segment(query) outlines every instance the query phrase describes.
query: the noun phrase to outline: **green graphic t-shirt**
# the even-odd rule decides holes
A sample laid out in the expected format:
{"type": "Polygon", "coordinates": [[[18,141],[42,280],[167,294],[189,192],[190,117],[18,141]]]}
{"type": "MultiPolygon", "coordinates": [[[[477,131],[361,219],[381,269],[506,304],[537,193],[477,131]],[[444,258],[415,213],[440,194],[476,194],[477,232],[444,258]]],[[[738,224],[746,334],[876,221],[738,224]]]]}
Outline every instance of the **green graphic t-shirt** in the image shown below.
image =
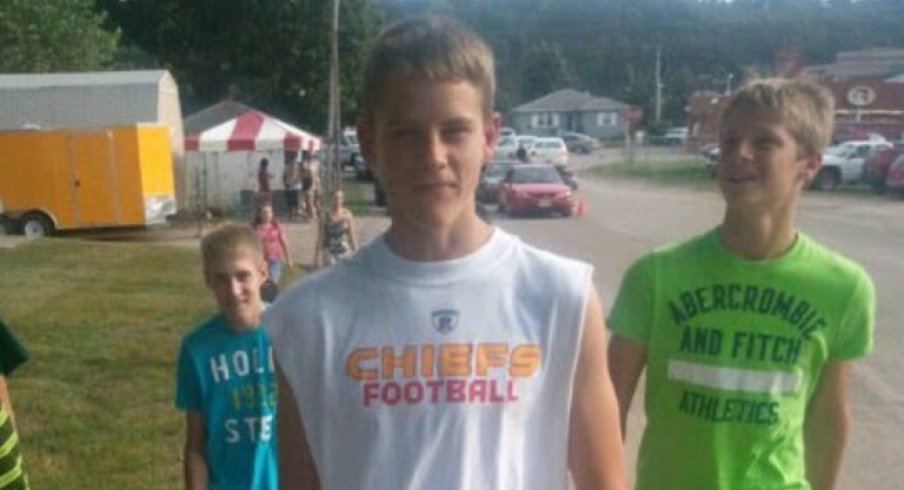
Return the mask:
{"type": "Polygon", "coordinates": [[[806,408],[826,362],[861,357],[871,350],[874,307],[874,286],[865,271],[858,265],[825,248],[799,233],[794,247],[781,257],[766,261],[748,261],[735,256],[722,245],[716,229],[684,242],[660,248],[641,258],[626,273],[608,322],[612,333],[647,345],[645,407],[647,418],[637,468],[637,489],[693,488],[711,490],[810,489],[805,476],[803,426],[806,408]]]}

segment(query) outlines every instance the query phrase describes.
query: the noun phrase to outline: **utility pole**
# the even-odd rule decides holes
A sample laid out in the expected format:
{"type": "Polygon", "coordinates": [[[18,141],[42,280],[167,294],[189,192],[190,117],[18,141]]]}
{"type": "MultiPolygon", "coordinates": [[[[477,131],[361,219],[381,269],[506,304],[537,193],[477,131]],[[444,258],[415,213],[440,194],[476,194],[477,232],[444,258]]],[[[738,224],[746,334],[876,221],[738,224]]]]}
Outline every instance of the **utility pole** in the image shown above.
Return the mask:
{"type": "Polygon", "coordinates": [[[342,187],[342,170],[339,151],[339,141],[341,134],[341,121],[340,104],[341,98],[339,72],[338,41],[339,6],[341,0],[333,0],[333,9],[331,39],[331,54],[329,80],[329,100],[327,132],[329,145],[327,152],[328,157],[327,161],[328,165],[326,188],[323,197],[324,201],[320,211],[328,210],[335,192],[342,187]]]}
{"type": "Polygon", "coordinates": [[[663,85],[661,79],[661,47],[657,46],[656,52],[655,69],[655,122],[657,125],[661,122],[662,102],[662,91],[663,85]]]}

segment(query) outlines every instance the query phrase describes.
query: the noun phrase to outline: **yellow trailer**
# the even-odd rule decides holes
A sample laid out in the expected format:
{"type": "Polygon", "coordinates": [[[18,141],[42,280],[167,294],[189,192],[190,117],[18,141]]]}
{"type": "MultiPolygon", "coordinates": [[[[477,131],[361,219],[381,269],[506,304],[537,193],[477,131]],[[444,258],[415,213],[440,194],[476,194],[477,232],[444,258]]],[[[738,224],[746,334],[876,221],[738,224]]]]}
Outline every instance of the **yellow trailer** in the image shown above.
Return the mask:
{"type": "Polygon", "coordinates": [[[20,231],[26,235],[48,235],[60,230],[152,225],[165,223],[166,217],[176,211],[172,160],[169,129],[165,125],[139,125],[90,129],[23,130],[0,132],[0,233],[20,231]]]}

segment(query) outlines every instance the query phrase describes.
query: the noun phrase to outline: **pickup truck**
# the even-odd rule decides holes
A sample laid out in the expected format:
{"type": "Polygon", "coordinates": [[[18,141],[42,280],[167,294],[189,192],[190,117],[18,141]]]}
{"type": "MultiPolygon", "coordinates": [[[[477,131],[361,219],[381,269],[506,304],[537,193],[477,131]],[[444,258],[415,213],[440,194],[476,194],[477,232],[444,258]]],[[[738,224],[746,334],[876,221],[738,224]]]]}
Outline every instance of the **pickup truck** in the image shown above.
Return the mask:
{"type": "Polygon", "coordinates": [[[863,167],[866,159],[879,152],[892,147],[891,143],[885,140],[864,140],[862,141],[848,141],[826,149],[823,155],[823,165],[811,184],[812,188],[826,191],[833,190],[844,184],[860,183],[863,176],[863,167]]]}

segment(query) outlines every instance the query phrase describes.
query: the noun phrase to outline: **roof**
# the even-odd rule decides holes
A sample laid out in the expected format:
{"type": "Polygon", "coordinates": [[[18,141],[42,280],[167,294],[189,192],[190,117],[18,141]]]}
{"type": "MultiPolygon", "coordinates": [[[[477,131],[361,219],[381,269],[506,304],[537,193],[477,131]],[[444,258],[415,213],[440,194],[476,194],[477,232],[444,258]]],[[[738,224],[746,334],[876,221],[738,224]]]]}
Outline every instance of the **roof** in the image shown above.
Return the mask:
{"type": "Polygon", "coordinates": [[[562,89],[514,108],[511,113],[538,112],[596,111],[619,110],[629,107],[625,103],[608,98],[594,96],[587,92],[581,92],[571,89],[562,89]]]}
{"type": "Polygon", "coordinates": [[[163,77],[168,75],[167,70],[137,70],[135,71],[82,72],[77,73],[9,74],[0,74],[0,89],[33,89],[50,87],[116,86],[127,85],[157,85],[163,77]]]}
{"type": "Polygon", "coordinates": [[[224,100],[192,114],[183,120],[184,133],[188,135],[200,132],[221,124],[253,109],[243,103],[231,100],[224,100]]]}
{"type": "Polygon", "coordinates": [[[886,77],[901,74],[904,70],[904,49],[892,48],[870,48],[862,50],[841,52],[837,54],[835,62],[827,64],[807,66],[804,70],[808,74],[841,80],[846,79],[870,77],[886,77]]]}
{"type": "Polygon", "coordinates": [[[144,123],[166,122],[173,125],[170,114],[181,124],[177,85],[171,75],[166,70],[143,70],[135,71],[29,74],[0,74],[0,130],[17,129],[27,126],[37,126],[47,128],[63,127],[78,128],[144,123]]]}

